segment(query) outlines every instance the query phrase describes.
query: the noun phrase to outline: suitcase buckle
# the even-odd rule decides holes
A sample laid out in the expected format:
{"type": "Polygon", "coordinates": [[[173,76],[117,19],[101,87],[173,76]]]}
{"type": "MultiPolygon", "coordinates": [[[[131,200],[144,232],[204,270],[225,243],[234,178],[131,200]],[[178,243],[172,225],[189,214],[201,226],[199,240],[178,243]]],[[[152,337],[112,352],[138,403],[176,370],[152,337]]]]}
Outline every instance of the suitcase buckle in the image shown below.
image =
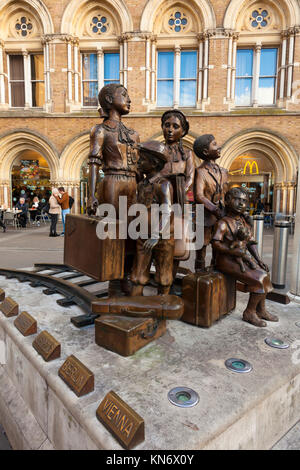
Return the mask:
{"type": "Polygon", "coordinates": [[[148,339],[154,337],[156,333],[160,322],[158,321],[160,320],[156,320],[152,327],[152,329],[150,325],[149,324],[146,331],[142,331],[140,334],[141,338],[144,339],[148,339]]]}

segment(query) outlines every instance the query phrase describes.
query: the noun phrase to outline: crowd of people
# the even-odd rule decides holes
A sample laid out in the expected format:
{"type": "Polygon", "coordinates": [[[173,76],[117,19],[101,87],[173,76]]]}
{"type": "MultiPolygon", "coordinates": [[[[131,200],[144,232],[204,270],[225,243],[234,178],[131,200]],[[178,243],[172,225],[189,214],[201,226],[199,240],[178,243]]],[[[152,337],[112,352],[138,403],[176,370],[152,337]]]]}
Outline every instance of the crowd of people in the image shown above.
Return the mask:
{"type": "MultiPolygon", "coordinates": [[[[48,203],[42,203],[37,196],[34,197],[32,203],[27,202],[25,197],[21,196],[13,209],[17,218],[19,226],[26,228],[29,218],[33,223],[40,224],[39,220],[41,216],[47,214],[50,219],[50,232],[49,236],[52,237],[63,236],[65,231],[65,219],[67,214],[69,213],[74,201],[72,197],[65,191],[64,187],[57,188],[53,188],[48,203]],[[63,230],[59,235],[57,232],[57,224],[60,212],[61,212],[63,226],[63,230]]],[[[3,205],[0,218],[0,225],[5,233],[6,231],[6,227],[4,214],[9,209],[3,205]]]]}

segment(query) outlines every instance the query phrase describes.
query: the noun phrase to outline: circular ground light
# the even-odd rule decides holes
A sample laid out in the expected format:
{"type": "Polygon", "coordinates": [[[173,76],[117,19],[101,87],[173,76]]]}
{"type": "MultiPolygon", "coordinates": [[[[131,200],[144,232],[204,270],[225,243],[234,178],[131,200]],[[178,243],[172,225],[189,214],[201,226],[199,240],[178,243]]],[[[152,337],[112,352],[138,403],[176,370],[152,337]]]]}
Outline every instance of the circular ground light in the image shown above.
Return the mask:
{"type": "Polygon", "coordinates": [[[176,406],[187,408],[195,406],[199,401],[199,395],[193,390],[189,388],[185,387],[177,387],[175,388],[174,388],[168,392],[168,398],[171,403],[176,406]]]}
{"type": "Polygon", "coordinates": [[[230,370],[234,372],[241,373],[247,373],[251,371],[252,370],[252,366],[248,361],[241,359],[234,358],[230,358],[225,361],[225,366],[230,370]]]}
{"type": "Polygon", "coordinates": [[[285,343],[281,340],[277,338],[266,338],[265,341],[266,344],[271,347],[281,349],[285,349],[289,348],[289,344],[285,343]]]}

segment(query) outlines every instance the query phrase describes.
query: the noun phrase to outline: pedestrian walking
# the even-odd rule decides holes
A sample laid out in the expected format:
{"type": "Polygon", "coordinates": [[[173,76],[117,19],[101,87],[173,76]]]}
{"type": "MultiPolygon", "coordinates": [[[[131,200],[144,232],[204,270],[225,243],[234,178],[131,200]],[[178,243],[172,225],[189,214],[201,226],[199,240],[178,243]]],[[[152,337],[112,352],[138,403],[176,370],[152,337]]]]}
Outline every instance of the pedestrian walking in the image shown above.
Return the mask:
{"type": "Polygon", "coordinates": [[[56,196],[59,197],[59,192],[57,188],[53,188],[52,190],[52,194],[49,199],[49,215],[51,220],[50,231],[49,237],[55,237],[59,236],[56,231],[57,222],[58,220],[58,216],[60,212],[60,205],[57,200],[56,196]]]}

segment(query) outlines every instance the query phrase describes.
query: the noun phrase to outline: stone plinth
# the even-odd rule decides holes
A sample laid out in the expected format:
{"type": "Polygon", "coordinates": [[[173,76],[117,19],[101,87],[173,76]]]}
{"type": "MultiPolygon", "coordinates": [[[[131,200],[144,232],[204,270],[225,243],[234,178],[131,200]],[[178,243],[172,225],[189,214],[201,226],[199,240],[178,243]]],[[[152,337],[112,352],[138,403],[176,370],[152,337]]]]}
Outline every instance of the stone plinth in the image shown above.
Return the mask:
{"type": "Polygon", "coordinates": [[[109,391],[113,390],[145,420],[145,441],[136,449],[270,449],[300,418],[300,329],[294,325],[300,318],[299,305],[292,303],[287,306],[268,302],[269,309],[280,317],[280,323],[268,324],[268,328],[258,329],[242,321],[241,314],[248,294],[238,293],[237,311],[208,329],[201,329],[178,321],[168,322],[166,334],[127,359],[97,346],[94,340],[94,326],[79,330],[70,323],[70,317],[83,312],[78,307],[64,308],[56,304],[59,295],[45,296],[40,288],[32,288],[28,284],[0,277],[0,287],[20,305],[20,309],[29,312],[38,322],[38,334],[45,329],[61,343],[61,357],[47,364],[31,346],[36,334],[26,338],[13,326],[14,319],[0,315],[0,420],[14,449],[121,449],[120,445],[96,418],[97,407],[109,391]],[[95,374],[95,390],[79,399],[58,376],[59,368],[72,353],[95,374]],[[181,385],[194,389],[201,396],[198,405],[189,409],[175,407],[167,399],[168,390],[181,385]],[[224,361],[231,357],[246,359],[254,366],[250,374],[236,374],[225,369],[224,361]],[[281,350],[268,347],[264,342],[266,336],[279,337],[292,345],[289,349],[281,350]]]}

